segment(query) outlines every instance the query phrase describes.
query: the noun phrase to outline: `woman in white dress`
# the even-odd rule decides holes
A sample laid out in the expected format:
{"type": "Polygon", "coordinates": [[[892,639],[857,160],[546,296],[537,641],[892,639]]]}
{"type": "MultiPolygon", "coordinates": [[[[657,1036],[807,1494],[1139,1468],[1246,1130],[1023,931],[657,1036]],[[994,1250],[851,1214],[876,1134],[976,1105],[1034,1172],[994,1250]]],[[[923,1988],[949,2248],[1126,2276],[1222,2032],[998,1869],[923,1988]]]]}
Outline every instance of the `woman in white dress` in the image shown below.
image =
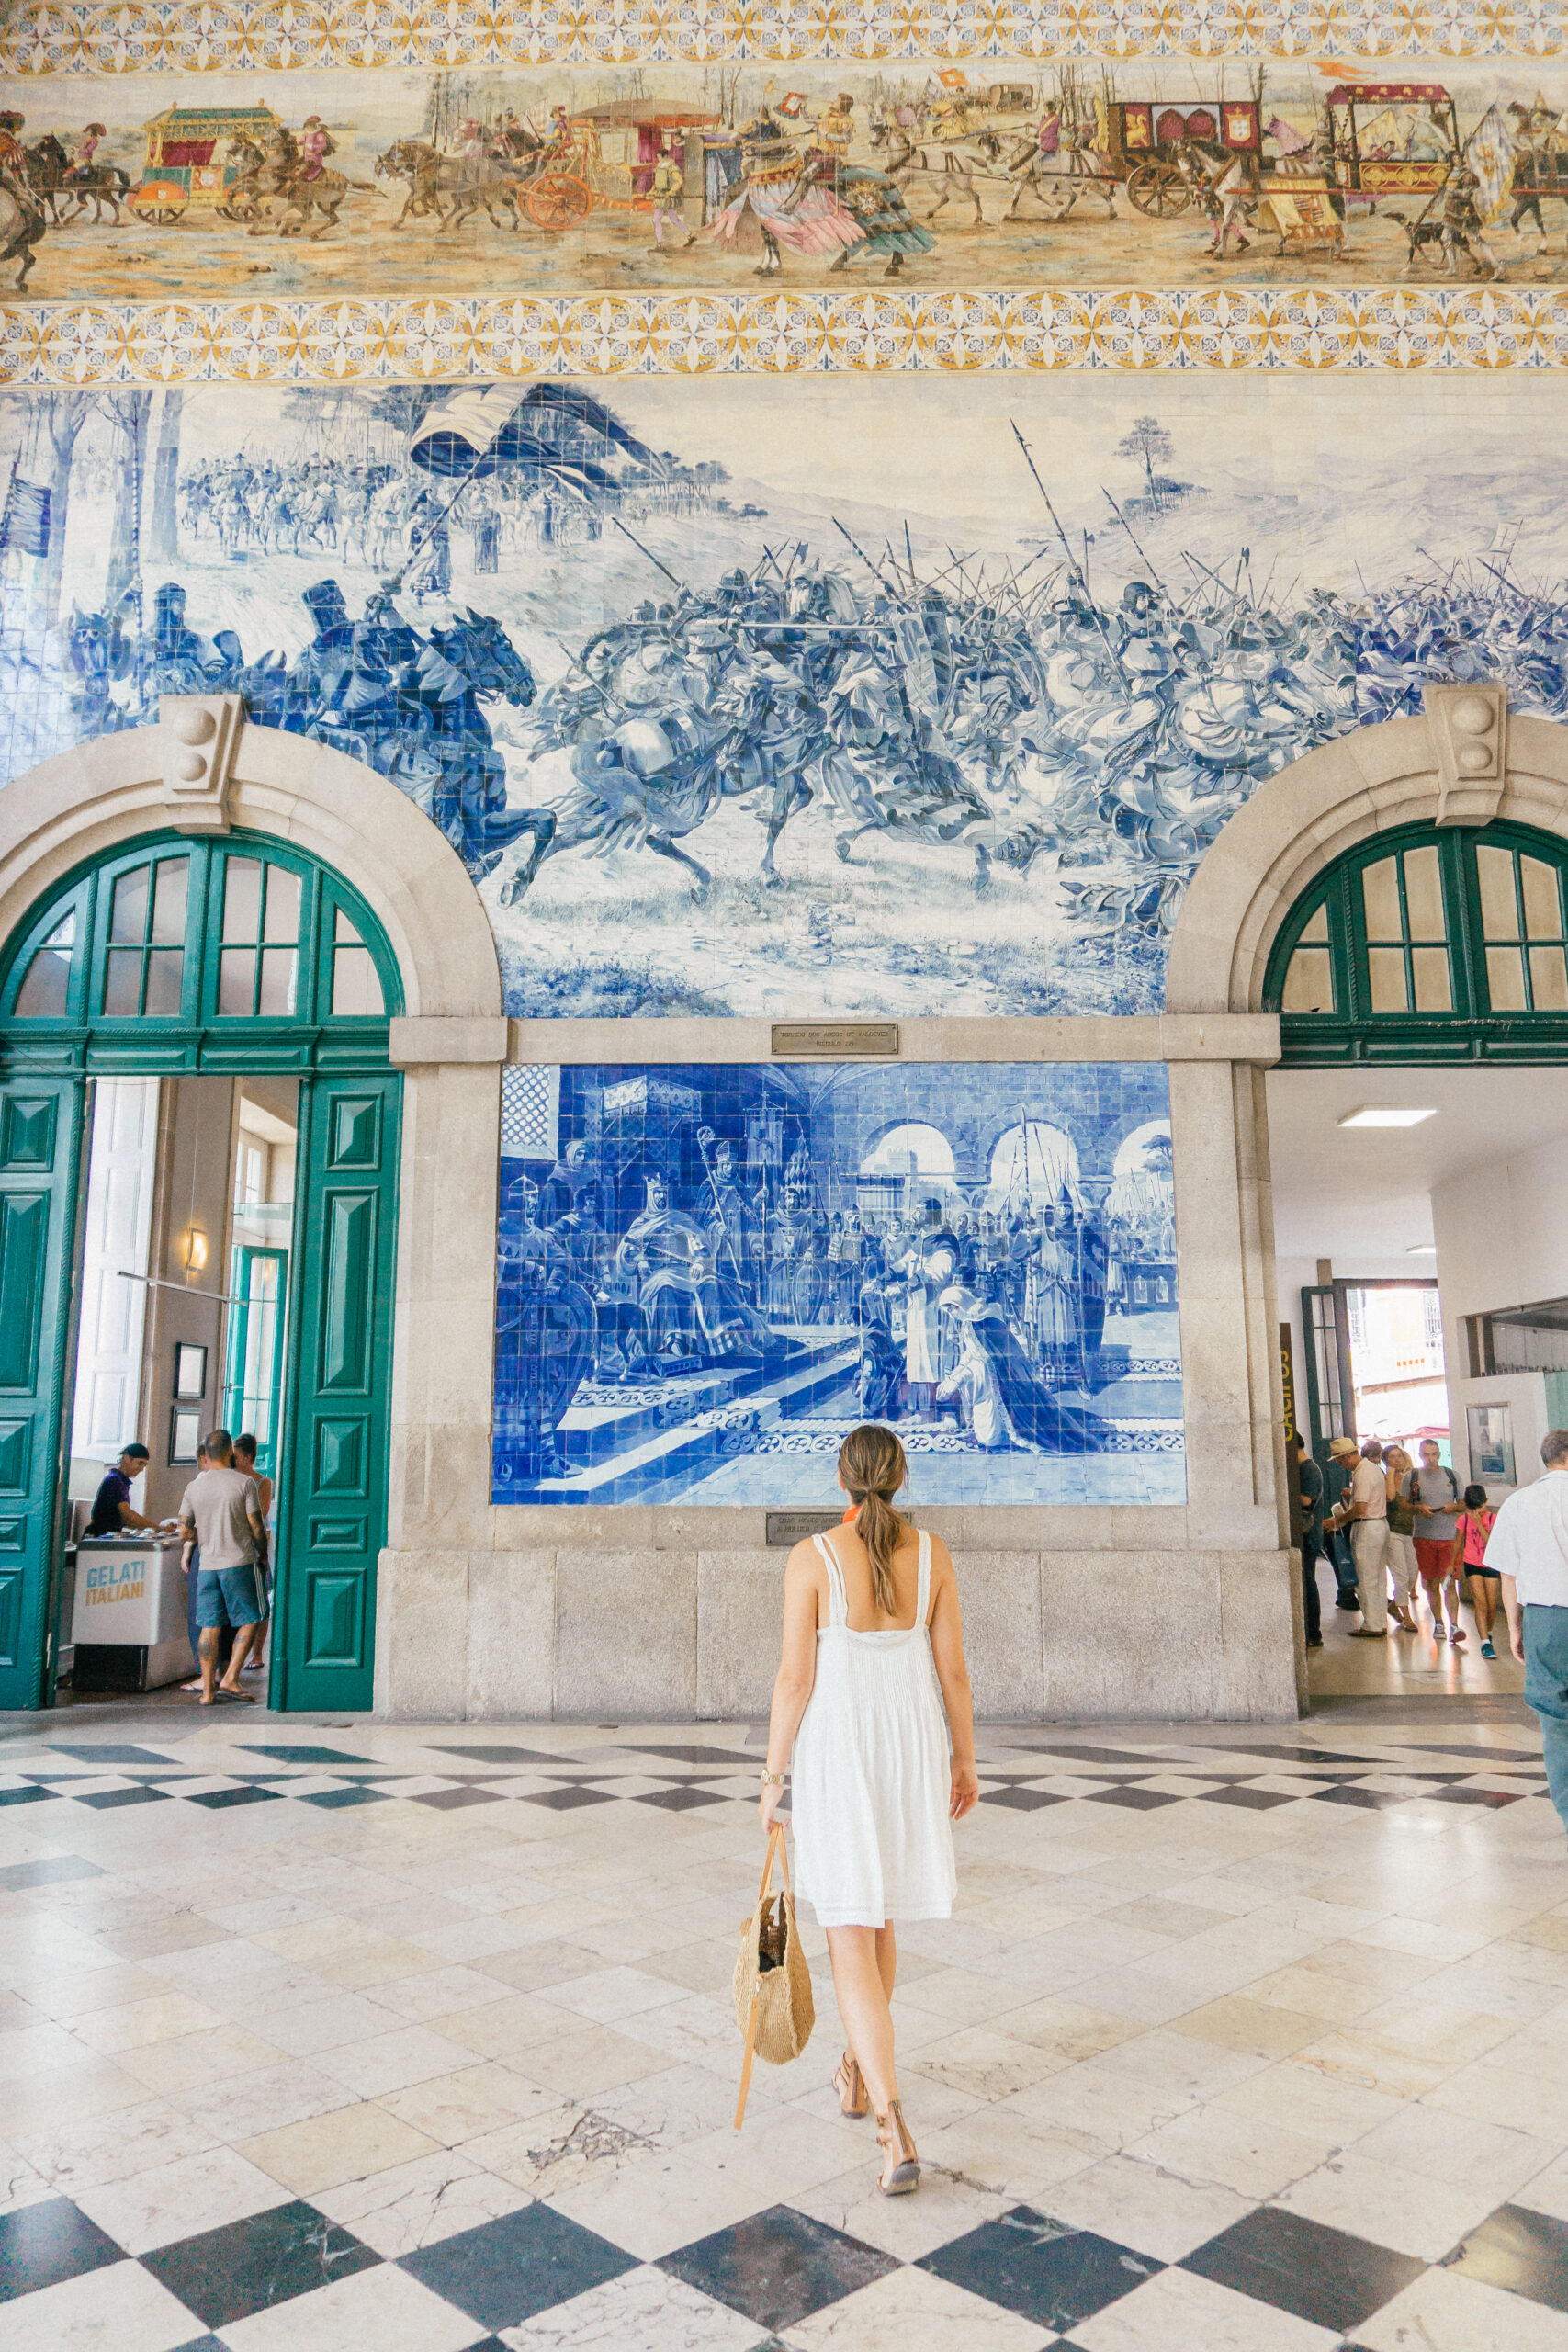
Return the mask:
{"type": "Polygon", "coordinates": [[[786,1564],[783,1652],[773,1701],[760,1817],[767,1833],[792,1759],[797,1885],[824,1926],[847,2048],[833,2079],[845,2115],[874,2114],[883,2159],[877,2185],[886,2194],[905,2194],[918,2187],[920,2165],[899,2104],[890,2002],[896,1973],[896,1923],[950,1917],[956,1884],[951,1826],[977,1802],[970,1686],[964,1657],[955,1572],[945,1545],[904,1520],[891,1506],[908,1474],[903,1449],[892,1430],[867,1422],[846,1437],[839,1459],[839,1484],[857,1508],[853,1524],[795,1546],[786,1564]]]}

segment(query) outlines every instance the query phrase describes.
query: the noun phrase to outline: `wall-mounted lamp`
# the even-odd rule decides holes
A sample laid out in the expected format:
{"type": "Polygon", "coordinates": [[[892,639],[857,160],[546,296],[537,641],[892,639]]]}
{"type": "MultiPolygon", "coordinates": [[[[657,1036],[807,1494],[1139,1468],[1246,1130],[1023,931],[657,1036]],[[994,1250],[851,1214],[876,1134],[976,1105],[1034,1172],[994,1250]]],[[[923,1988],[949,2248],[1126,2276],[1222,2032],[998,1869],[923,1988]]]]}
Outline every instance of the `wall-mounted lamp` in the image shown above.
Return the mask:
{"type": "Polygon", "coordinates": [[[197,1274],[204,1272],[208,1261],[208,1237],[201,1228],[191,1227],[186,1229],[180,1247],[181,1261],[187,1274],[197,1274]]]}

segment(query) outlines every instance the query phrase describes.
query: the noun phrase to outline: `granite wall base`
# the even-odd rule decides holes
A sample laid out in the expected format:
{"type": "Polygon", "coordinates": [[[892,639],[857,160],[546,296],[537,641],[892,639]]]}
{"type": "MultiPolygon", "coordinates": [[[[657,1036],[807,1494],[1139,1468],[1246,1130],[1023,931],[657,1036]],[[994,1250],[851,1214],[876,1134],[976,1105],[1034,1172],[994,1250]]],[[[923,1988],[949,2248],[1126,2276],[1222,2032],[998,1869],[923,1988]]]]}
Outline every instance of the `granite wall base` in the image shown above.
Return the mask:
{"type": "MultiPolygon", "coordinates": [[[[429,1553],[387,1552],[381,1561],[378,1713],[390,1720],[729,1721],[765,1718],[778,1658],[785,1553],[754,1546],[658,1544],[651,1525],[641,1541],[429,1553]]],[[[1162,1544],[1108,1512],[1059,1548],[954,1548],[976,1714],[981,1720],[1292,1721],[1299,1711],[1291,1553],[1186,1548],[1172,1527],[1162,1544]]]]}

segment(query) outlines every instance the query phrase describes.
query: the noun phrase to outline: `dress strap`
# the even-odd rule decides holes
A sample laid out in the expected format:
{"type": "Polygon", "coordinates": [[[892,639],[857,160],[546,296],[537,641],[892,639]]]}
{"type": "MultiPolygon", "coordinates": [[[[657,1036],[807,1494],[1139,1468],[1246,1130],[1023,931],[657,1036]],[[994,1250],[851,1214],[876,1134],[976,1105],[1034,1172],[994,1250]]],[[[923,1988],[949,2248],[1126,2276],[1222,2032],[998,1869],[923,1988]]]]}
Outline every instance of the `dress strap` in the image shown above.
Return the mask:
{"type": "Polygon", "coordinates": [[[812,1540],[825,1565],[829,1585],[829,1626],[842,1627],[847,1625],[847,1594],[840,1566],[832,1549],[824,1537],[818,1534],[812,1540]]]}
{"type": "Polygon", "coordinates": [[[925,1624],[929,1614],[931,1588],[931,1538],[929,1532],[920,1530],[919,1541],[918,1582],[915,1625],[917,1629],[925,1624]]]}

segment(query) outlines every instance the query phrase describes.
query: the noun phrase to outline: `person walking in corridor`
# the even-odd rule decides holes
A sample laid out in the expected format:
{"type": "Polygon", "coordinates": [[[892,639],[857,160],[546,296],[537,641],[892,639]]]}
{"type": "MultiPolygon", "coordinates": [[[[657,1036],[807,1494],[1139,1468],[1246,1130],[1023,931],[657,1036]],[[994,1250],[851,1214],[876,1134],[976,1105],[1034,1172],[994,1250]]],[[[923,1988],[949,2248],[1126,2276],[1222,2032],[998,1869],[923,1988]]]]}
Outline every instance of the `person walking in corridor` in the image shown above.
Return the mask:
{"type": "Polygon", "coordinates": [[[180,1509],[180,1524],[187,1544],[199,1545],[200,1564],[196,1573],[202,1705],[214,1704],[219,1695],[249,1702],[252,1695],[241,1690],[237,1679],[265,1611],[257,1567],[265,1537],[255,1481],[234,1468],[232,1439],[227,1430],[214,1430],[201,1443],[204,1466],[186,1488],[180,1509]],[[219,1641],[224,1625],[233,1628],[235,1648],[219,1680],[219,1641]]]}
{"type": "Polygon", "coordinates": [[[1387,1494],[1381,1443],[1373,1438],[1365,1442],[1335,1518],[1348,1528],[1356,1568],[1361,1625],[1351,1630],[1350,1638],[1386,1638],[1387,1630],[1387,1494]]]}
{"type": "Polygon", "coordinates": [[[1317,1582],[1317,1564],[1325,1547],[1324,1515],[1325,1481],[1323,1469],[1312,1457],[1300,1432],[1292,1431],[1286,1443],[1290,1474],[1294,1479],[1300,1507],[1302,1569],[1305,1644],[1309,1650],[1322,1648],[1320,1596],[1317,1582]]]}
{"type": "Polygon", "coordinates": [[[846,1436],[839,1458],[839,1484],[856,1507],[855,1523],[795,1545],[785,1567],[783,1652],[773,1700],[760,1816],[769,1832],[792,1757],[797,1883],[825,1930],[847,2048],[832,2081],[846,2116],[874,2114],[883,2158],[877,2186],[886,2195],[905,2194],[919,2187],[919,2161],[900,2106],[890,2004],[896,1975],[896,1924],[950,1917],[956,1882],[951,1826],[977,1803],[971,1690],[964,1659],[955,1571],[945,1546],[897,1514],[891,1503],[908,1476],[903,1450],[893,1430],[867,1422],[846,1436]]]}
{"type": "Polygon", "coordinates": [[[1525,1667],[1524,1698],[1540,1724],[1549,1792],[1563,1826],[1568,1828],[1568,1429],[1549,1430],[1540,1446],[1544,1476],[1504,1499],[1485,1547],[1485,1566],[1498,1571],[1512,1653],[1525,1667]]]}
{"type": "Polygon", "coordinates": [[[1426,1439],[1420,1444],[1420,1467],[1412,1474],[1406,1488],[1415,1520],[1415,1552],[1432,1619],[1434,1640],[1444,1642],[1444,1600],[1447,1595],[1449,1642],[1460,1632],[1455,1544],[1459,1487],[1452,1469],[1442,1464],[1438,1441],[1426,1439]]]}
{"type": "Polygon", "coordinates": [[[1353,1556],[1341,1513],[1354,1467],[1359,1458],[1359,1450],[1353,1439],[1339,1436],[1330,1441],[1328,1463],[1324,1467],[1325,1496],[1324,1544],[1337,1583],[1337,1607],[1346,1611],[1356,1611],[1359,1605],[1353,1556]]]}
{"type": "Polygon", "coordinates": [[[1417,1580],[1417,1559],[1413,1540],[1416,1523],[1407,1484],[1415,1470],[1409,1453],[1397,1443],[1386,1448],[1383,1458],[1388,1532],[1388,1566],[1395,1587],[1390,1612],[1402,1630],[1419,1632],[1415,1612],[1415,1592],[1417,1580]]]}
{"type": "MultiPolygon", "coordinates": [[[[1474,1483],[1464,1489],[1464,1508],[1457,1521],[1458,1542],[1454,1556],[1469,1584],[1481,1646],[1479,1655],[1491,1660],[1496,1655],[1492,1636],[1500,1601],[1500,1576],[1497,1568],[1486,1566],[1486,1547],[1498,1513],[1488,1506],[1485,1487],[1474,1483]]],[[[1450,1610],[1457,1619],[1457,1596],[1450,1603],[1450,1610]]],[[[1462,1632],[1450,1634],[1450,1640],[1463,1640],[1462,1632]]],[[[1457,1572],[1450,1589],[1457,1595],[1457,1572]]]]}

